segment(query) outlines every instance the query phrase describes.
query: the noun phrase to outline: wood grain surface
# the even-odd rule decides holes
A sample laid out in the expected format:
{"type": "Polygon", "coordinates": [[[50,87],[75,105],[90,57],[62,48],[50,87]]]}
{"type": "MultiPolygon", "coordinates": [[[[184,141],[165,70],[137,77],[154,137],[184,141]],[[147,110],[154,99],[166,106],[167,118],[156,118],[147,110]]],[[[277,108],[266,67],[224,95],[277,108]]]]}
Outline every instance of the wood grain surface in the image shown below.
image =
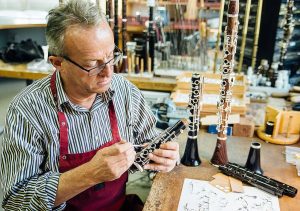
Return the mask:
{"type": "MultiPolygon", "coordinates": [[[[216,135],[208,134],[201,130],[198,141],[199,147],[199,153],[203,163],[198,167],[188,167],[181,165],[177,166],[174,170],[168,173],[158,173],[155,178],[149,195],[145,204],[144,211],[170,211],[177,210],[184,178],[188,178],[204,180],[212,180],[213,175],[219,172],[217,168],[211,165],[209,161],[212,155],[216,140],[216,135]]],[[[257,141],[262,144],[261,153],[261,164],[264,171],[264,175],[296,187],[300,192],[300,177],[297,176],[296,167],[285,162],[285,155],[282,153],[286,150],[284,146],[265,143],[257,138],[235,137],[230,136],[227,144],[229,161],[244,165],[246,161],[250,147],[251,141],[257,141]]],[[[279,199],[281,211],[295,211],[300,210],[300,193],[299,193],[293,198],[285,196],[279,199]]],[[[186,134],[183,134],[178,140],[181,148],[180,151],[182,156],[184,150],[186,139],[186,134]]],[[[300,147],[299,143],[294,146],[300,147]]]]}

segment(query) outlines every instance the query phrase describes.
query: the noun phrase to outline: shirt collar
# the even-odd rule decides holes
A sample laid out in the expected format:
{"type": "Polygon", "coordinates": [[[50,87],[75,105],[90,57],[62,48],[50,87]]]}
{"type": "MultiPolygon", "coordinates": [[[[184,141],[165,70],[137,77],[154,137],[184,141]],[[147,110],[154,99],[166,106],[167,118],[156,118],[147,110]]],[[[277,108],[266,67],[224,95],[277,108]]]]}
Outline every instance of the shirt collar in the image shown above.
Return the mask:
{"type": "Polygon", "coordinates": [[[58,106],[61,107],[61,105],[67,102],[71,102],[70,101],[67,96],[63,88],[62,83],[60,76],[60,75],[59,71],[56,71],[56,84],[57,94],[58,106]]]}
{"type": "MultiPolygon", "coordinates": [[[[74,104],[70,101],[63,88],[61,79],[59,71],[56,71],[56,86],[58,98],[58,105],[60,108],[61,110],[61,106],[66,103],[67,103],[73,107],[75,109],[77,109],[81,107],[79,106],[74,104]]],[[[100,102],[104,102],[107,103],[112,100],[113,97],[115,92],[113,87],[114,75],[113,77],[110,88],[105,92],[96,95],[96,98],[94,103],[100,102]]]]}

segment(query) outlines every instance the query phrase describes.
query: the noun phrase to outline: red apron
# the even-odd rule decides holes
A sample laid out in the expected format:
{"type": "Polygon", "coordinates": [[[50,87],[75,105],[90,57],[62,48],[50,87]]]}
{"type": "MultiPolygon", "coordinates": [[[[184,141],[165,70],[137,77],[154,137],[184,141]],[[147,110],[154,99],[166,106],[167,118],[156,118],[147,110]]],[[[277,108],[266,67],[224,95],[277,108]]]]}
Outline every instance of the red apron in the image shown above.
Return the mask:
{"type": "MultiPolygon", "coordinates": [[[[94,210],[101,211],[101,210],[114,211],[120,210],[125,200],[125,194],[126,184],[128,177],[128,172],[125,172],[120,178],[113,181],[102,183],[88,189],[67,201],[66,210],[85,210],[90,211],[94,210]]],[[[64,113],[58,110],[59,130],[60,149],[59,166],[59,171],[62,173],[72,169],[81,165],[91,160],[98,150],[114,144],[120,141],[120,136],[118,131],[117,120],[114,108],[113,102],[111,100],[109,103],[109,115],[112,134],[113,140],[103,145],[97,149],[88,152],[75,154],[68,154],[68,129],[66,117],[64,113]]],[[[57,98],[56,79],[56,73],[55,71],[51,78],[50,85],[52,94],[56,103],[58,102],[57,98]]]]}

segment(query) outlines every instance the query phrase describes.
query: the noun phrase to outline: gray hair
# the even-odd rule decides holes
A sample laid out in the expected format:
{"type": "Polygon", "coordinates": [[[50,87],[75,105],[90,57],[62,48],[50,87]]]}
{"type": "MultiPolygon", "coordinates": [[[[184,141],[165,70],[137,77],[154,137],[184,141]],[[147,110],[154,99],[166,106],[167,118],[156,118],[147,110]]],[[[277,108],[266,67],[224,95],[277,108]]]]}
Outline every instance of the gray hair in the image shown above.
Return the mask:
{"type": "Polygon", "coordinates": [[[102,22],[106,22],[105,16],[99,7],[89,0],[70,0],[65,3],[60,5],[55,8],[50,10],[48,16],[48,21],[46,29],[46,39],[49,46],[49,52],[54,55],[60,56],[64,54],[64,39],[65,33],[68,27],[72,26],[77,25],[85,27],[92,26],[97,26],[102,22]]]}

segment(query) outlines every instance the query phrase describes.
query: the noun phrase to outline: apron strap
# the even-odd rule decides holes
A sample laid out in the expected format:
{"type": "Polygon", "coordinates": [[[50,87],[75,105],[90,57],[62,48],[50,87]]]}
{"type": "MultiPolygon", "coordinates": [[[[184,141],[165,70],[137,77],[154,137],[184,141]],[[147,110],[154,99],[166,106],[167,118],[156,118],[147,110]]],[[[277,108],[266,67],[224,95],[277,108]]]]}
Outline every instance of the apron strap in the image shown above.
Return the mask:
{"type": "Polygon", "coordinates": [[[112,99],[109,103],[109,115],[111,128],[113,141],[114,140],[117,141],[121,141],[121,139],[119,133],[117,121],[117,119],[114,106],[112,99]]]}
{"type": "Polygon", "coordinates": [[[60,148],[60,158],[61,156],[64,160],[65,159],[65,155],[68,154],[68,127],[66,117],[64,113],[60,111],[58,113],[59,126],[59,130],[60,148]]]}
{"type": "MultiPolygon", "coordinates": [[[[68,126],[66,117],[64,113],[60,111],[58,111],[58,116],[59,126],[59,131],[60,149],[60,158],[61,158],[65,159],[65,155],[68,154],[68,126]]],[[[57,109],[58,110],[58,101],[56,85],[56,70],[52,75],[50,81],[50,86],[53,97],[56,105],[57,109]]]]}

